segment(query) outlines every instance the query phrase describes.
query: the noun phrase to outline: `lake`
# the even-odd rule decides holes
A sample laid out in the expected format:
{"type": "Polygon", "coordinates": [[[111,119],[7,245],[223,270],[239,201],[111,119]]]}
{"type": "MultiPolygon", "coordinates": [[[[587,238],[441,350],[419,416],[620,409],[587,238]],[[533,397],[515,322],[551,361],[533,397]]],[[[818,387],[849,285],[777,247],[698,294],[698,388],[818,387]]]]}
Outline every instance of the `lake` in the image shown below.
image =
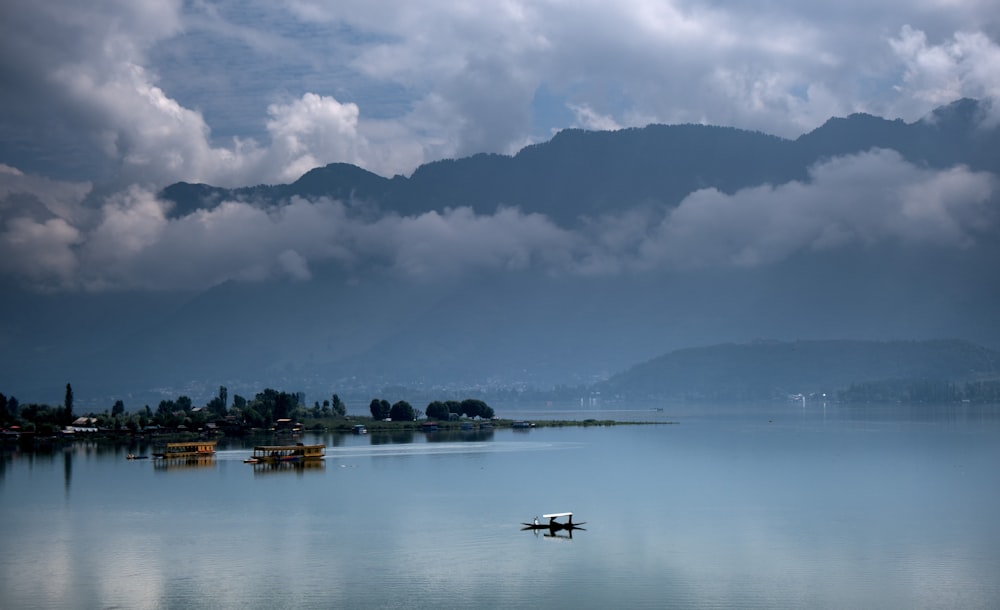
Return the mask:
{"type": "Polygon", "coordinates": [[[48,453],[25,454],[6,448],[0,463],[0,608],[541,608],[1000,608],[1000,406],[880,407],[785,403],[766,406],[717,408],[663,404],[657,409],[551,408],[545,411],[496,409],[503,417],[641,420],[678,423],[392,435],[304,435],[302,442],[325,442],[328,459],[318,468],[271,470],[243,463],[251,448],[242,441],[221,441],[215,461],[204,467],[161,467],[150,460],[126,461],[127,450],[82,442],[48,453]],[[520,524],[544,513],[570,511],[586,530],[572,532],[522,531],[520,524]]]}

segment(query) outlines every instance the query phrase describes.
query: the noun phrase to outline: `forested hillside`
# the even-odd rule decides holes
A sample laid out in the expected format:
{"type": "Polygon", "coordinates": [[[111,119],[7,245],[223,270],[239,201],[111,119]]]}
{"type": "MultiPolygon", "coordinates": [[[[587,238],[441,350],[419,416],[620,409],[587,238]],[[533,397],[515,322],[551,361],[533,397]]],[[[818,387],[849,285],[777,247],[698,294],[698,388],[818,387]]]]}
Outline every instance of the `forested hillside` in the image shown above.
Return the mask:
{"type": "Polygon", "coordinates": [[[932,341],[803,341],[787,342],[765,341],[676,350],[622,372],[596,387],[605,394],[633,398],[677,398],[693,400],[752,400],[782,398],[795,395],[816,396],[853,401],[947,402],[956,400],[995,401],[1000,398],[1000,353],[965,341],[936,340],[932,341]]]}

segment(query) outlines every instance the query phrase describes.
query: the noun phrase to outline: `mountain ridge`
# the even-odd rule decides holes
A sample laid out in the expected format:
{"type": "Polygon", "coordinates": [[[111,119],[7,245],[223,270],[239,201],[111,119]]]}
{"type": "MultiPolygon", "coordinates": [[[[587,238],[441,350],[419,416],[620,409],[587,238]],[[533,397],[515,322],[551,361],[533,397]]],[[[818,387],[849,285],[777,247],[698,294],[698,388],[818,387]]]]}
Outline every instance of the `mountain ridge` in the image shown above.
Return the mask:
{"type": "Polygon", "coordinates": [[[964,99],[935,110],[929,117],[910,123],[859,113],[831,120],[794,140],[731,127],[687,124],[677,125],[656,124],[613,131],[562,130],[548,141],[527,146],[514,155],[483,153],[461,158],[432,161],[415,169],[411,176],[384,177],[347,163],[335,163],[311,170],[291,184],[242,187],[235,189],[178,183],[165,187],[159,195],[184,211],[216,205],[222,198],[277,201],[295,196],[326,197],[347,201],[357,199],[376,204],[384,211],[410,215],[468,205],[480,214],[491,214],[501,205],[542,213],[563,224],[573,224],[582,216],[595,216],[620,208],[623,202],[655,201],[673,207],[692,191],[713,187],[726,193],[761,184],[783,184],[793,180],[808,181],[808,168],[822,159],[860,153],[876,148],[894,149],[910,162],[941,168],[961,163],[975,170],[1000,172],[1000,139],[994,126],[984,138],[977,119],[984,111],[976,100],[964,99]],[[553,205],[553,201],[572,201],[572,205],[553,205]]]}
{"type": "MultiPolygon", "coordinates": [[[[491,221],[501,205],[544,217],[544,235],[564,239],[572,231],[571,247],[586,246],[586,256],[604,256],[604,241],[618,238],[592,229],[613,231],[627,220],[640,226],[628,239],[647,240],[684,203],[686,213],[746,190],[764,203],[783,194],[778,186],[796,180],[792,193],[800,197],[814,178],[809,169],[826,159],[858,154],[859,162],[885,162],[884,156],[864,154],[871,146],[890,148],[915,168],[904,175],[958,167],[990,173],[994,185],[1000,172],[1000,131],[980,126],[981,104],[968,100],[941,108],[923,121],[908,123],[864,115],[835,119],[793,141],[734,128],[693,125],[644,127],[611,132],[568,130],[510,156],[487,154],[426,164],[409,176],[386,178],[343,162],[312,170],[291,184],[225,188],[183,183],[167,186],[160,195],[172,202],[171,219],[233,199],[266,208],[280,208],[296,197],[342,200],[348,223],[361,216],[370,259],[341,264],[334,260],[308,260],[308,278],[223,282],[204,290],[63,295],[34,294],[7,281],[0,311],[0,391],[19,395],[72,382],[79,398],[160,388],[216,388],[223,383],[234,393],[276,386],[325,396],[334,388],[377,388],[390,383],[419,387],[523,387],[584,386],[613,376],[637,363],[680,348],[770,337],[782,341],[821,338],[851,340],[923,340],[947,336],[1000,347],[1000,283],[995,281],[1000,252],[1000,204],[994,191],[980,205],[984,218],[960,246],[911,241],[890,232],[888,239],[857,239],[846,247],[821,247],[811,240],[756,264],[682,264],[629,268],[649,244],[628,242],[613,272],[579,272],[533,264],[534,251],[508,264],[471,266],[462,275],[421,278],[405,277],[392,266],[412,250],[395,250],[387,257],[371,228],[387,217],[393,223],[433,211],[431,223],[447,222],[446,208],[467,207],[491,221]]],[[[715,237],[723,244],[754,220],[728,201],[726,206],[709,208],[710,227],[727,224],[715,237]]],[[[794,226],[783,225],[791,206],[761,226],[765,245],[794,236],[794,226]]],[[[479,246],[469,239],[429,260],[429,275],[479,246]]],[[[851,192],[858,200],[833,203],[868,211],[867,192],[851,192]]],[[[682,242],[678,255],[713,244],[695,239],[682,242]]],[[[939,218],[931,215],[921,230],[932,230],[939,218]]]]}
{"type": "Polygon", "coordinates": [[[730,400],[755,400],[814,395],[834,399],[842,392],[861,384],[934,382],[956,384],[987,381],[1000,384],[1000,352],[968,341],[949,339],[921,341],[805,340],[786,342],[761,340],[745,343],[731,343],[675,350],[630,368],[595,386],[602,394],[635,399],[730,400]]]}

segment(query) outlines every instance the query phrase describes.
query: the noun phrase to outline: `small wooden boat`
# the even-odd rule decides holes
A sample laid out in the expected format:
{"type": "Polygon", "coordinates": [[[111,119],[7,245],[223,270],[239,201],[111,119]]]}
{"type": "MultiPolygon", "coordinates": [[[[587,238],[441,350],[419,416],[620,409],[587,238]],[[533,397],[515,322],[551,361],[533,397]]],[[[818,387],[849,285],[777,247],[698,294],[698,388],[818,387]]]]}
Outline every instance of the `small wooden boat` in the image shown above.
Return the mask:
{"type": "Polygon", "coordinates": [[[145,455],[134,455],[130,453],[131,454],[127,454],[126,459],[129,460],[140,460],[149,459],[149,456],[145,455]]]}
{"type": "Polygon", "coordinates": [[[547,521],[541,521],[536,517],[532,523],[522,523],[523,527],[522,530],[543,530],[558,531],[563,530],[570,531],[582,529],[581,527],[585,522],[574,524],[572,521],[572,512],[558,513],[546,514],[541,517],[547,521]],[[560,522],[555,519],[564,517],[568,518],[568,522],[560,522]]]}

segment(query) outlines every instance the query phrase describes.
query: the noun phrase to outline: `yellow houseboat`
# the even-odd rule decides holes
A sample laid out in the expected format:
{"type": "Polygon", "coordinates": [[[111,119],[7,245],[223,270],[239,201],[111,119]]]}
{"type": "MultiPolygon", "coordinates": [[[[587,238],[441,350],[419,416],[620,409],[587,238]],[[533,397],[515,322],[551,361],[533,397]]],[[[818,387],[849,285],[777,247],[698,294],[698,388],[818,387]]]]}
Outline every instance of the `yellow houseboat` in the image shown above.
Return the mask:
{"type": "Polygon", "coordinates": [[[295,444],[297,445],[285,445],[255,446],[252,455],[246,462],[251,463],[262,463],[305,462],[325,459],[325,444],[311,445],[295,444]]]}
{"type": "Polygon", "coordinates": [[[167,443],[161,451],[153,453],[153,458],[166,459],[192,459],[211,458],[215,453],[216,441],[191,441],[189,442],[179,442],[167,443]]]}

